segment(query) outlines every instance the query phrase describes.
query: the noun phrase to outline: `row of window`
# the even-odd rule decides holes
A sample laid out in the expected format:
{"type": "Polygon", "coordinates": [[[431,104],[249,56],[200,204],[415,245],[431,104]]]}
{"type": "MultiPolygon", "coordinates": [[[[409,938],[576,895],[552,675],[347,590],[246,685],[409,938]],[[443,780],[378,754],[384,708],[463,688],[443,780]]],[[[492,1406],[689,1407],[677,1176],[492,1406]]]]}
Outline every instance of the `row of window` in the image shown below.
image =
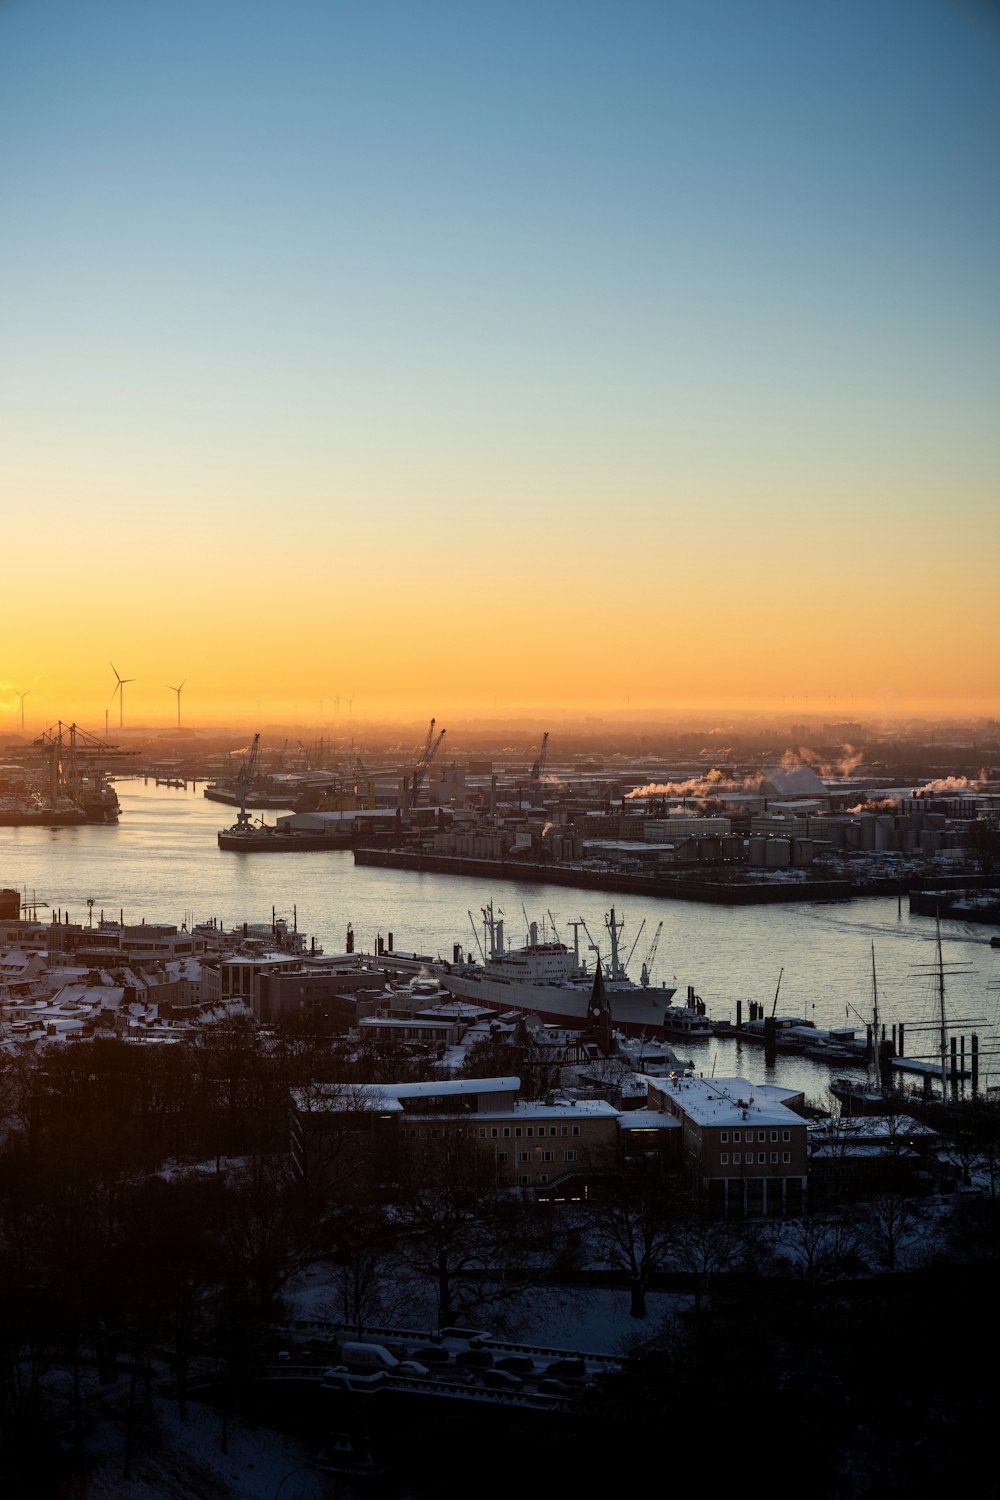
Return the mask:
{"type": "MultiPolygon", "coordinates": [[[[760,1144],[768,1140],[768,1132],[764,1130],[758,1130],[755,1137],[760,1144]]],[[[742,1134],[746,1142],[753,1142],[755,1134],[753,1130],[747,1130],[742,1134]]],[[[720,1141],[727,1144],[730,1139],[730,1132],[724,1129],[720,1134],[720,1141]]],[[[741,1130],[732,1130],[732,1142],[741,1143],[741,1130]]],[[[781,1141],[790,1142],[790,1130],[783,1130],[780,1134],[781,1141]]],[[[779,1138],[779,1132],[775,1130],[770,1130],[770,1142],[777,1142],[779,1138]]]]}
{"type": "MultiPolygon", "coordinates": [[[[736,1151],[732,1153],[732,1164],[739,1165],[744,1163],[753,1164],[755,1154],[751,1151],[744,1152],[736,1151]]],[[[766,1164],[768,1160],[768,1152],[761,1151],[757,1153],[756,1159],[758,1164],[766,1164]]],[[[720,1155],[720,1164],[726,1165],[730,1164],[730,1153],[723,1151],[720,1155]]],[[[772,1150],[769,1154],[770,1164],[776,1164],[779,1159],[779,1153],[772,1150]]],[[[781,1161],[787,1165],[790,1161],[790,1153],[786,1151],[781,1153],[781,1161]]]]}
{"type": "MultiPolygon", "coordinates": [[[[532,1160],[532,1152],[522,1151],[517,1154],[517,1159],[520,1164],[530,1164],[532,1160]]],[[[568,1149],[563,1152],[563,1159],[567,1162],[575,1162],[578,1154],[572,1149],[568,1149]]],[[[509,1160],[509,1153],[501,1150],[497,1155],[497,1164],[502,1165],[507,1165],[509,1160]]],[[[552,1151],[543,1151],[542,1156],[543,1162],[553,1162],[556,1154],[552,1151]]],[[[547,1177],[540,1179],[546,1181],[547,1177]]]]}
{"type": "MultiPolygon", "coordinates": [[[[488,1128],[481,1126],[478,1129],[478,1138],[485,1139],[511,1138],[513,1132],[514,1138],[531,1137],[536,1133],[533,1127],[492,1127],[488,1128]]],[[[462,1127],[455,1128],[445,1127],[440,1129],[435,1128],[430,1131],[431,1138],[449,1138],[453,1135],[464,1139],[466,1132],[462,1127]]],[[[548,1137],[572,1135],[578,1137],[581,1133],[579,1124],[571,1127],[548,1127],[548,1137]]],[[[542,1139],[546,1134],[546,1127],[538,1127],[537,1136],[542,1139]]],[[[417,1131],[411,1128],[408,1133],[412,1139],[417,1135],[417,1131]]]]}

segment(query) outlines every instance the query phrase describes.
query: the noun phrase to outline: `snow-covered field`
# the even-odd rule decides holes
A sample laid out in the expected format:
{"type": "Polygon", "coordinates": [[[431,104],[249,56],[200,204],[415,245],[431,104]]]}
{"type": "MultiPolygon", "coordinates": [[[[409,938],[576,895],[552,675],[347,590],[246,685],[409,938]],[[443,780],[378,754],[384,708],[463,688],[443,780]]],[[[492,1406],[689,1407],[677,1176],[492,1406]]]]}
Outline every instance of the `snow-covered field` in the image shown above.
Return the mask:
{"type": "MultiPolygon", "coordinates": [[[[308,1468],[318,1451],[300,1438],[235,1417],[228,1423],[227,1452],[222,1452],[222,1418],[210,1406],[189,1400],[186,1423],[181,1420],[175,1398],[156,1392],[156,1385],[169,1379],[164,1366],[154,1379],[153,1414],[135,1425],[130,1479],[123,1478],[124,1413],[128,1397],[128,1376],[123,1376],[116,1385],[88,1390],[85,1397],[88,1410],[99,1418],[86,1440],[86,1486],[30,1493],[30,1500],[66,1500],[84,1492],[89,1500],[273,1500],[280,1487],[279,1500],[314,1500],[330,1494],[330,1478],[308,1468]]],[[[619,1354],[638,1325],[629,1315],[626,1291],[551,1289],[528,1294],[522,1302],[476,1320],[501,1336],[554,1348],[619,1354]]],[[[329,1317],[329,1291],[321,1274],[301,1277],[289,1295],[289,1317],[329,1317]]],[[[649,1315],[641,1327],[651,1332],[661,1317],[670,1316],[682,1300],[666,1294],[651,1294],[649,1315]]],[[[434,1326],[432,1311],[412,1301],[405,1326],[424,1331],[434,1326]]],[[[52,1398],[68,1397],[61,1377],[53,1377],[52,1398]]]]}

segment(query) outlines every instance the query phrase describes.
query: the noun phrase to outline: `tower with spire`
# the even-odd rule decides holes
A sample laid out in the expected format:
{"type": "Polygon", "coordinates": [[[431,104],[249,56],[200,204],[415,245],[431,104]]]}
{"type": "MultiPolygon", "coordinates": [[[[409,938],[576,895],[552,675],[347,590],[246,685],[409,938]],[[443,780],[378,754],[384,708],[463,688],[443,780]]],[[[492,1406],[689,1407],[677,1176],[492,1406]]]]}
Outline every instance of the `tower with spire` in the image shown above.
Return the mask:
{"type": "Polygon", "coordinates": [[[595,967],[594,981],[588,1007],[587,1030],[595,1039],[602,1055],[606,1057],[610,1056],[613,1048],[612,1027],[612,1018],[610,1004],[604,985],[603,968],[599,958],[595,967]]]}

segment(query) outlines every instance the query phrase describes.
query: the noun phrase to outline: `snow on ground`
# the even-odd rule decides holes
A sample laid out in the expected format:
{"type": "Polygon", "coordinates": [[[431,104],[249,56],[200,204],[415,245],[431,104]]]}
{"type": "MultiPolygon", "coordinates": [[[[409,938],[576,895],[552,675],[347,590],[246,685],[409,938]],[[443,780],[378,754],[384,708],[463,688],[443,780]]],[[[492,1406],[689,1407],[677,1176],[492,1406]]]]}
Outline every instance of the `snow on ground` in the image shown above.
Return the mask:
{"type": "MultiPolygon", "coordinates": [[[[269,1500],[280,1491],[279,1500],[315,1500],[329,1493],[323,1477],[308,1467],[317,1450],[301,1439],[236,1417],[229,1422],[228,1453],[223,1453],[221,1417],[209,1406],[190,1400],[187,1423],[181,1421],[174,1398],[156,1393],[151,1418],[136,1424],[131,1479],[123,1479],[124,1413],[128,1391],[127,1375],[117,1385],[89,1392],[88,1409],[103,1413],[87,1441],[87,1500],[269,1500]]],[[[631,1339],[655,1334],[691,1303],[689,1296],[651,1291],[645,1320],[630,1317],[628,1290],[544,1288],[531,1291],[510,1302],[476,1310],[465,1321],[500,1338],[560,1350],[622,1355],[631,1339]]],[[[381,1326],[428,1334],[438,1323],[433,1298],[419,1282],[401,1282],[387,1296],[381,1326]]],[[[338,1321],[328,1269],[315,1266],[287,1290],[288,1321],[303,1318],[338,1321]]],[[[900,1251],[900,1265],[917,1264],[939,1239],[950,1205],[934,1201],[923,1204],[900,1251]]],[[[762,1227],[762,1252],[794,1258],[795,1224],[774,1222],[762,1227]]],[[[167,1380],[167,1370],[161,1369],[157,1380],[167,1380]]],[[[58,1500],[54,1494],[39,1500],[58,1500]]]]}
{"type": "MultiPolygon", "coordinates": [[[[307,1470],[281,1481],[314,1458],[315,1450],[298,1439],[235,1417],[229,1421],[228,1452],[223,1452],[221,1418],[210,1406],[189,1400],[187,1421],[182,1423],[175,1399],[154,1395],[153,1415],[135,1423],[130,1479],[123,1478],[125,1415],[130,1377],[124,1376],[116,1384],[95,1390],[85,1405],[92,1411],[98,1404],[102,1415],[86,1441],[86,1500],[209,1500],[271,1500],[280,1484],[280,1500],[317,1500],[328,1493],[318,1472],[307,1470]]],[[[59,1489],[59,1499],[77,1490],[59,1489]]]]}
{"type": "MultiPolygon", "coordinates": [[[[659,1292],[648,1293],[648,1315],[643,1321],[630,1317],[628,1289],[550,1287],[533,1289],[514,1299],[467,1313],[456,1321],[509,1341],[596,1354],[623,1354],[626,1342],[638,1332],[652,1332],[663,1318],[690,1304],[690,1298],[659,1292]]],[[[377,1319],[379,1326],[428,1334],[438,1326],[433,1296],[415,1280],[398,1286],[396,1297],[387,1300],[382,1316],[377,1319]]],[[[288,1294],[289,1318],[313,1318],[336,1322],[340,1318],[327,1279],[318,1267],[299,1279],[288,1294]]]]}
{"type": "MultiPolygon", "coordinates": [[[[174,1397],[157,1393],[157,1385],[169,1378],[165,1366],[154,1377],[152,1415],[135,1424],[130,1479],[123,1478],[124,1438],[129,1376],[122,1376],[115,1385],[87,1390],[84,1405],[99,1421],[86,1440],[88,1500],[271,1500],[280,1489],[280,1500],[316,1500],[329,1494],[329,1479],[309,1468],[317,1449],[300,1438],[233,1416],[228,1425],[228,1452],[222,1451],[222,1421],[211,1406],[190,1399],[186,1423],[181,1420],[174,1397]]],[[[627,1291],[552,1288],[533,1291],[513,1303],[479,1311],[471,1321],[500,1337],[560,1350],[621,1354],[634,1333],[651,1333],[688,1300],[664,1293],[650,1294],[648,1318],[638,1321],[629,1316],[627,1291]]],[[[327,1276],[318,1270],[301,1278],[288,1296],[288,1317],[334,1319],[327,1276]]],[[[409,1315],[394,1320],[393,1326],[427,1333],[437,1325],[432,1302],[409,1285],[395,1310],[409,1315]]],[[[53,1376],[48,1394],[69,1404],[62,1376],[53,1376]]]]}

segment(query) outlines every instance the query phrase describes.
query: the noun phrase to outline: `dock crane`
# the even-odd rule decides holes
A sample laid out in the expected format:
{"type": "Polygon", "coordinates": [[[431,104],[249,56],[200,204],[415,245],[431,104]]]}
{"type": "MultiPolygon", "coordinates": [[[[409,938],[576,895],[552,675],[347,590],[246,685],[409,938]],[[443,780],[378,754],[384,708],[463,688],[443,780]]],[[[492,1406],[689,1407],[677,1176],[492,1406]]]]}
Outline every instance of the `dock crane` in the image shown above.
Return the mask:
{"type": "Polygon", "coordinates": [[[547,757],[547,749],[549,737],[549,731],[544,731],[541,746],[530,772],[529,784],[532,791],[537,790],[540,785],[547,757]]]}
{"type": "Polygon", "coordinates": [[[376,804],[374,778],[366,766],[359,751],[356,755],[354,767],[354,779],[353,790],[357,806],[362,806],[368,809],[374,808],[376,804]]]}
{"type": "Polygon", "coordinates": [[[446,732],[443,728],[435,737],[436,720],[432,717],[426,739],[404,792],[402,816],[404,822],[409,822],[411,811],[417,806],[426,773],[438,751],[446,732]]]}
{"type": "Polygon", "coordinates": [[[656,928],[653,938],[642,965],[640,977],[640,982],[643,987],[648,987],[663,925],[662,919],[656,928]]]}
{"type": "Polygon", "coordinates": [[[259,753],[260,733],[256,732],[250,748],[236,777],[236,784],[240,797],[240,809],[237,818],[236,828],[246,829],[252,821],[246,810],[247,795],[253,784],[259,753]]]}

